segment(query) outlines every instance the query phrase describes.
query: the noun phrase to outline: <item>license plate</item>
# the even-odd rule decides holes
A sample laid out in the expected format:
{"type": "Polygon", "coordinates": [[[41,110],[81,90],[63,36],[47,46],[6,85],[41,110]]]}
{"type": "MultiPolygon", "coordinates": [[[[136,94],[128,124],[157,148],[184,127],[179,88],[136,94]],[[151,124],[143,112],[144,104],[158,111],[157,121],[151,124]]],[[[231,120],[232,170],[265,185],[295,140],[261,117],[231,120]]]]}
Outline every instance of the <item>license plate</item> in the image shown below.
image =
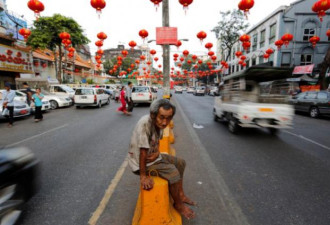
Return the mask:
{"type": "Polygon", "coordinates": [[[83,99],[87,99],[87,96],[82,96],[79,98],[83,99]]]}
{"type": "Polygon", "coordinates": [[[270,108],[259,108],[259,111],[262,112],[274,112],[274,109],[270,108]]]}
{"type": "Polygon", "coordinates": [[[138,94],[138,96],[144,96],[144,94],[138,94]]]}
{"type": "Polygon", "coordinates": [[[27,114],[27,110],[21,110],[20,113],[21,115],[26,114],[27,114]]]}

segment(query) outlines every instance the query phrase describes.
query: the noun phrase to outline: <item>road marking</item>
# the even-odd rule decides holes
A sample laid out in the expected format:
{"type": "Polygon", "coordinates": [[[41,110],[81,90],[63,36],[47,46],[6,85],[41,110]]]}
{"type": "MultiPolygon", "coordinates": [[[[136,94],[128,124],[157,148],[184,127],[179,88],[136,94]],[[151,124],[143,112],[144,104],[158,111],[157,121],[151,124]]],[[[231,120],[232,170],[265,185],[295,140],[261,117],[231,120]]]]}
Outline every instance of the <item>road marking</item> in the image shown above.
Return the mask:
{"type": "Polygon", "coordinates": [[[112,180],[103,197],[98,207],[93,214],[88,223],[90,225],[96,225],[100,217],[104,211],[114,191],[116,187],[120,181],[128,164],[128,154],[127,156],[117,172],[115,176],[112,180]]]}
{"type": "Polygon", "coordinates": [[[309,142],[319,146],[327,150],[330,150],[330,147],[328,147],[324,145],[312,140],[301,135],[296,134],[288,131],[282,131],[284,132],[297,137],[309,142]]]}
{"type": "Polygon", "coordinates": [[[64,125],[57,127],[47,131],[33,136],[22,140],[18,142],[16,142],[12,144],[5,146],[8,147],[12,147],[14,146],[22,143],[36,138],[51,132],[61,129],[68,126],[70,124],[64,124],[64,125]]]}
{"type": "Polygon", "coordinates": [[[185,114],[182,108],[178,102],[175,98],[173,98],[176,103],[177,108],[181,115],[189,133],[190,133],[193,143],[193,145],[197,146],[200,150],[200,157],[203,161],[206,168],[206,173],[210,175],[212,178],[210,182],[212,182],[216,188],[216,196],[218,196],[220,201],[223,206],[223,209],[230,218],[230,224],[241,225],[249,225],[249,223],[241,208],[235,200],[231,192],[224,179],[217,169],[206,149],[201,142],[197,134],[191,124],[188,118],[185,114]]]}

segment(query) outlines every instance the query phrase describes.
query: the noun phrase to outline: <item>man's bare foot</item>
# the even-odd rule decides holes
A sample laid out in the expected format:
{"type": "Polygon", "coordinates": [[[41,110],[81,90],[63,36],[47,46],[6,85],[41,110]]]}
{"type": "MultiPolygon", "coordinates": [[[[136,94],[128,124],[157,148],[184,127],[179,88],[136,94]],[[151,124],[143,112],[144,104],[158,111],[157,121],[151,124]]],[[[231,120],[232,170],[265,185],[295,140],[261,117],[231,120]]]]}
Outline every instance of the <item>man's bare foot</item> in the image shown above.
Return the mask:
{"type": "Polygon", "coordinates": [[[192,206],[196,206],[197,204],[197,203],[191,200],[186,196],[184,196],[181,198],[182,202],[183,202],[192,206]]]}
{"type": "Polygon", "coordinates": [[[183,204],[174,204],[174,208],[183,216],[187,219],[191,219],[195,218],[196,215],[195,212],[188,207],[183,204]]]}

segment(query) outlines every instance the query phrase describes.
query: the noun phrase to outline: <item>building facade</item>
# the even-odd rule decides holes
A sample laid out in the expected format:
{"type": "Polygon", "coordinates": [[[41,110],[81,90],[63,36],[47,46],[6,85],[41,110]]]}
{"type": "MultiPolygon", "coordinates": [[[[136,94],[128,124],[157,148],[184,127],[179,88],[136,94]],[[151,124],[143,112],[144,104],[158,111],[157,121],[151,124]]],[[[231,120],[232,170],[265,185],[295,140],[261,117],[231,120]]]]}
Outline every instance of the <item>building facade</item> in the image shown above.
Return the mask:
{"type": "Polygon", "coordinates": [[[247,33],[251,38],[251,47],[245,52],[239,40],[233,46],[230,56],[228,56],[229,50],[219,53],[224,60],[228,57],[228,63],[230,67],[227,73],[233,73],[245,69],[238,64],[239,60],[234,54],[238,51],[242,51],[247,58],[246,61],[247,67],[266,63],[273,66],[290,67],[314,64],[315,71],[319,71],[319,64],[323,61],[329,46],[329,39],[326,35],[327,30],[330,29],[330,13],[326,14],[322,23],[315,13],[310,10],[315,1],[313,0],[300,0],[293,3],[289,6],[281,6],[259,23],[251,28],[247,33]],[[283,45],[279,51],[275,45],[275,41],[280,39],[286,33],[292,34],[294,38],[287,47],[283,45]],[[320,41],[314,49],[308,40],[315,35],[320,36],[320,41]],[[267,60],[263,56],[268,48],[272,48],[275,52],[267,60]]]}

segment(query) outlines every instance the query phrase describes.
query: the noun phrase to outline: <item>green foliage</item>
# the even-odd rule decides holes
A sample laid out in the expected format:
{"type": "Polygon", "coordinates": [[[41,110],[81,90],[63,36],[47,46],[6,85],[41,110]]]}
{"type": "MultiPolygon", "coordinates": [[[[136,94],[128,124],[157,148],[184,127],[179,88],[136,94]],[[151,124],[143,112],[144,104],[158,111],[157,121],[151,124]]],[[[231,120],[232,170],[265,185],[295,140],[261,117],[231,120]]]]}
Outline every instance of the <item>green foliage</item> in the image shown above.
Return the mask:
{"type": "Polygon", "coordinates": [[[92,79],[88,79],[85,81],[89,84],[94,84],[94,80],[92,79]]]}
{"type": "Polygon", "coordinates": [[[26,44],[30,46],[34,49],[40,48],[43,49],[47,48],[51,50],[55,50],[57,46],[61,46],[61,39],[59,38],[59,34],[64,31],[69,33],[71,36],[72,45],[75,46],[89,43],[90,42],[87,37],[84,36],[83,31],[81,27],[76,21],[71,18],[65,17],[59,14],[55,14],[51,17],[41,17],[37,20],[35,20],[33,26],[31,34],[26,44]]]}
{"type": "Polygon", "coordinates": [[[226,60],[225,58],[226,62],[231,54],[231,50],[233,46],[237,41],[242,33],[249,27],[249,25],[245,18],[243,13],[239,10],[235,9],[232,11],[220,12],[221,18],[221,19],[218,23],[212,30],[215,34],[217,38],[221,41],[221,46],[222,52],[223,52],[228,49],[228,54],[226,60]]]}

